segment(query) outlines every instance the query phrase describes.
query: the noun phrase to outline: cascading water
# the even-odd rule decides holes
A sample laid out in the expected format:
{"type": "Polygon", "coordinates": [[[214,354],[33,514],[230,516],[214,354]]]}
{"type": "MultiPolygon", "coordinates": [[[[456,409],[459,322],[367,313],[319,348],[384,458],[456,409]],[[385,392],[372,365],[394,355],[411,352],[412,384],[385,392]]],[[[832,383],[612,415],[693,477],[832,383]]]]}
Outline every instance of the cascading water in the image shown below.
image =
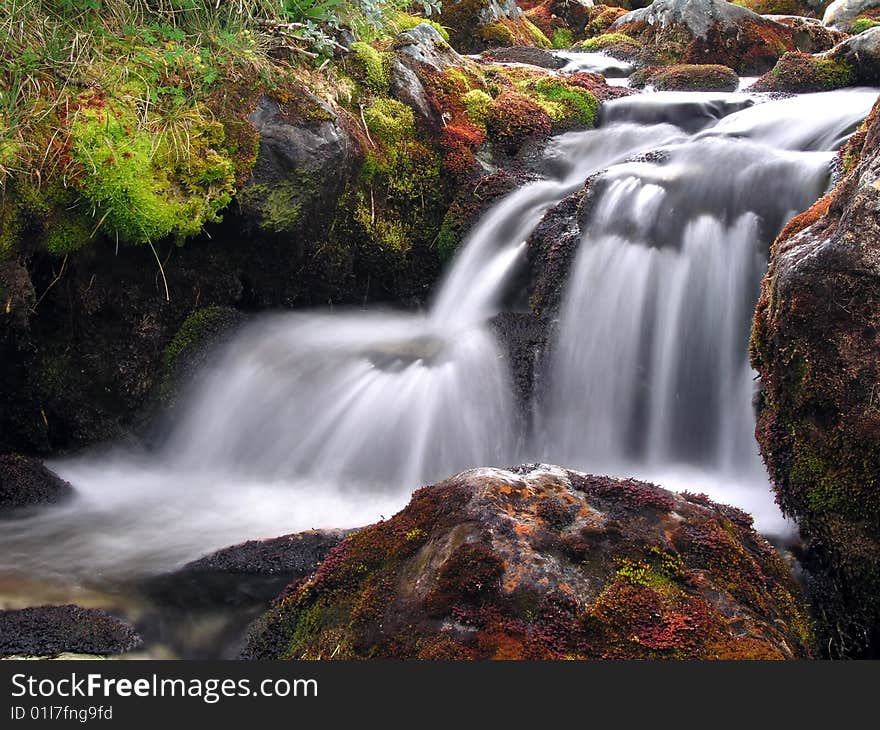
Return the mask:
{"type": "Polygon", "coordinates": [[[876,92],[850,91],[758,104],[747,95],[649,94],[607,104],[600,129],[560,136],[548,148],[545,179],[524,186],[490,210],[463,245],[427,313],[362,312],[273,315],[251,325],[222,350],[184,402],[164,444],[153,452],[94,454],[52,465],[78,489],[75,500],[5,524],[0,535],[0,573],[18,571],[76,581],[118,580],[166,571],[209,551],[247,539],[266,538],[313,527],[362,526],[405,505],[413,488],[469,467],[531,460],[554,461],[596,472],[604,468],[640,473],[674,489],[682,483],[660,479],[665,468],[680,462],[720,473],[727,467],[750,475],[742,482],[759,488],[712,495],[758,512],[759,524],[778,522],[752,439],[751,378],[745,358],[748,323],[770,239],[789,215],[808,206],[826,184],[833,149],[871,109],[876,92]],[[518,431],[510,377],[488,324],[523,256],[524,242],[547,211],[603,169],[591,188],[592,211],[551,348],[553,356],[533,438],[518,431]]]}

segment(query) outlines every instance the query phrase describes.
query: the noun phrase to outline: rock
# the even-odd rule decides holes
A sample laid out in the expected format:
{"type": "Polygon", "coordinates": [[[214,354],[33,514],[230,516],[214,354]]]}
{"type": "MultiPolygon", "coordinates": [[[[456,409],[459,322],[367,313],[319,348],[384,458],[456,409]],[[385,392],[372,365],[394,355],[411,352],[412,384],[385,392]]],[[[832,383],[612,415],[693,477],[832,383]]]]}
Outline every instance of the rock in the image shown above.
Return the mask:
{"type": "Polygon", "coordinates": [[[399,58],[395,58],[391,65],[390,76],[390,92],[392,97],[412,108],[415,114],[428,129],[436,129],[441,123],[438,114],[429,102],[425,88],[418,76],[413,70],[402,62],[399,58]]]}
{"type": "Polygon", "coordinates": [[[795,43],[798,50],[807,53],[816,53],[828,50],[847,38],[847,34],[835,29],[826,27],[818,20],[810,18],[797,16],[771,16],[772,20],[789,27],[793,30],[795,43]]]}
{"type": "Polygon", "coordinates": [[[0,455],[0,514],[23,507],[38,505],[54,504],[73,497],[74,492],[72,486],[50,470],[40,460],[18,455],[0,455]]]}
{"type": "Polygon", "coordinates": [[[718,64],[728,66],[743,74],[767,71],[786,50],[795,50],[796,44],[792,29],[725,0],[656,0],[650,6],[627,14],[614,22],[611,30],[632,37],[644,47],[643,56],[645,60],[655,63],[718,64]]]}
{"type": "Polygon", "coordinates": [[[265,603],[277,596],[286,585],[295,580],[308,576],[316,570],[328,552],[354,531],[350,530],[314,530],[261,541],[251,541],[219,551],[190,563],[171,574],[152,579],[146,587],[148,593],[168,604],[189,607],[265,603]]]}
{"type": "Polygon", "coordinates": [[[855,23],[860,17],[871,18],[876,17],[873,11],[880,9],[880,0],[836,0],[827,7],[823,17],[823,24],[844,31],[851,31],[855,23]]]}
{"type": "Polygon", "coordinates": [[[739,86],[739,77],[735,71],[725,66],[715,65],[687,65],[683,64],[660,67],[650,67],[637,71],[631,76],[629,82],[631,87],[640,88],[649,85],[660,91],[736,91],[739,86]]]}
{"type": "Polygon", "coordinates": [[[362,530],[332,550],[314,576],[293,585],[252,628],[242,654],[247,658],[593,659],[608,658],[790,658],[810,656],[810,628],[796,586],[782,558],[751,528],[751,518],[738,510],[713,503],[703,496],[677,495],[643,482],[589,476],[546,465],[510,469],[475,469],[416,492],[409,506],[392,518],[362,530]]]}
{"type": "Polygon", "coordinates": [[[820,19],[831,0],[737,0],[737,4],[747,8],[761,15],[782,16],[799,16],[820,19]]]}
{"type": "Polygon", "coordinates": [[[754,322],[751,359],[760,376],[757,437],[782,509],[797,520],[808,549],[803,561],[819,630],[819,645],[832,656],[880,657],[880,378],[880,217],[880,104],[840,155],[843,180],[811,209],[792,220],[774,244],[754,322]]]}
{"type": "Polygon", "coordinates": [[[261,97],[249,119],[260,134],[260,151],[250,179],[238,197],[245,223],[262,233],[287,236],[309,224],[320,225],[327,218],[326,211],[334,208],[360,157],[360,149],[349,133],[339,113],[304,90],[300,97],[281,102],[267,96],[261,97]]]}
{"type": "Polygon", "coordinates": [[[493,49],[482,54],[484,60],[495,63],[514,63],[525,64],[557,71],[567,65],[567,61],[551,52],[536,47],[516,46],[511,48],[493,49]]]}
{"type": "Polygon", "coordinates": [[[398,35],[392,47],[400,61],[409,66],[416,63],[416,68],[424,66],[435,72],[441,72],[451,67],[463,65],[465,60],[448,44],[434,27],[425,22],[415,27],[398,35]]]}
{"type": "Polygon", "coordinates": [[[18,610],[0,611],[0,656],[51,657],[66,653],[107,656],[120,654],[133,650],[143,643],[132,627],[102,610],[83,608],[73,605],[47,606],[18,610]]]}
{"type": "Polygon", "coordinates": [[[796,52],[785,54],[771,71],[760,78],[751,88],[755,91],[776,91],[797,93],[821,91],[860,85],[877,85],[880,81],[880,27],[867,30],[842,42],[829,51],[813,55],[796,52]]]}
{"type": "MultiPolygon", "coordinates": [[[[529,3],[533,6],[526,9],[526,17],[538,27],[552,42],[554,47],[561,48],[571,47],[573,41],[580,40],[586,37],[588,27],[597,15],[593,0],[545,0],[537,3],[529,3]]],[[[525,7],[521,1],[520,6],[525,7]]]]}
{"type": "Polygon", "coordinates": [[[443,5],[442,21],[449,30],[452,45],[458,50],[465,53],[477,53],[488,48],[524,45],[550,47],[550,42],[546,37],[525,15],[514,0],[450,0],[443,5]]]}

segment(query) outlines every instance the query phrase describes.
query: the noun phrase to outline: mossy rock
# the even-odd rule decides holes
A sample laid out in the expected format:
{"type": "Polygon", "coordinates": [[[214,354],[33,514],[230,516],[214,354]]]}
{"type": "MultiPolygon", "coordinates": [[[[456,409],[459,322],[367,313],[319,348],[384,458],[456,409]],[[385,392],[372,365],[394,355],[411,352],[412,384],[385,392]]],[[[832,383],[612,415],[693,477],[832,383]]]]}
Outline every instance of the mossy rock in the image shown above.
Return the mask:
{"type": "Polygon", "coordinates": [[[639,88],[650,85],[659,91],[735,91],[739,85],[739,77],[735,71],[725,66],[715,65],[685,64],[662,67],[649,67],[638,71],[629,78],[630,86],[639,88]]]}
{"type": "Polygon", "coordinates": [[[360,658],[447,659],[784,659],[811,656],[812,632],[798,588],[780,556],[753,531],[748,515],[698,495],[676,495],[643,482],[589,476],[553,467],[532,465],[511,470],[477,469],[416,492],[409,506],[389,520],[365,528],[331,551],[314,577],[295,583],[251,629],[243,654],[247,658],[274,659],[360,658]]]}

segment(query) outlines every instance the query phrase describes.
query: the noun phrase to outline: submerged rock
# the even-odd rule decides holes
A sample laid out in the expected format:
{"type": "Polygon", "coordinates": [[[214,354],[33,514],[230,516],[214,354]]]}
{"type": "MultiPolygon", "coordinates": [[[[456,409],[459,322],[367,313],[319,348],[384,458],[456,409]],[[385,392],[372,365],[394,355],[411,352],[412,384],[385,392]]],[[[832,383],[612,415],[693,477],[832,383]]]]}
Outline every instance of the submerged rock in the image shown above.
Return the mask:
{"type": "Polygon", "coordinates": [[[796,586],[780,556],[751,528],[751,518],[737,509],[715,504],[703,496],[677,495],[643,482],[589,476],[546,465],[472,470],[416,492],[409,506],[391,519],[361,530],[333,550],[313,577],[296,583],[253,627],[243,653],[246,658],[418,658],[423,659],[722,658],[783,659],[810,655],[810,630],[796,586]]]}
{"type": "Polygon", "coordinates": [[[743,74],[766,71],[787,50],[795,50],[796,44],[792,29],[725,0],[656,0],[650,6],[630,13],[618,19],[612,26],[612,31],[630,36],[643,46],[643,58],[654,63],[719,64],[728,66],[743,74]]]}
{"type": "Polygon", "coordinates": [[[752,361],[760,376],[757,437],[782,509],[797,520],[808,547],[805,564],[820,632],[820,646],[835,656],[878,656],[880,652],[880,360],[880,217],[880,104],[839,157],[845,175],[837,187],[806,212],[793,219],[775,242],[756,314],[752,342],[752,361]]]}
{"type": "Polygon", "coordinates": [[[101,610],[83,608],[73,605],[59,606],[47,606],[6,611],[0,611],[0,657],[18,656],[31,657],[52,657],[67,653],[104,656],[121,654],[133,650],[142,644],[141,639],[131,626],[101,610]]]}
{"type": "Polygon", "coordinates": [[[0,455],[0,515],[14,509],[36,505],[54,504],[73,497],[74,492],[72,486],[50,470],[39,460],[19,455],[0,455]]]}

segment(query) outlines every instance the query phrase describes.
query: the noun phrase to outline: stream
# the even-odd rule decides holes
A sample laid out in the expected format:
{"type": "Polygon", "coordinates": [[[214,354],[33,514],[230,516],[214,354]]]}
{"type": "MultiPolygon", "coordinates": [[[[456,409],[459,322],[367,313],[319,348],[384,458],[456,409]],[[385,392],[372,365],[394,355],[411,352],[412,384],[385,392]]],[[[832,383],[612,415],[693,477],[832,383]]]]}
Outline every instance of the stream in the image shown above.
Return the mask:
{"type": "MultiPolygon", "coordinates": [[[[755,381],[747,356],[751,319],[772,241],[788,220],[818,199],[830,184],[835,153],[872,109],[877,90],[852,89],[777,99],[758,94],[649,92],[605,103],[598,129],[555,137],[546,149],[545,177],[513,192],[489,210],[461,246],[426,311],[417,314],[378,310],[265,314],[227,343],[187,391],[159,446],[147,452],[116,445],[49,465],[78,490],[75,499],[4,524],[0,536],[0,600],[7,604],[75,600],[141,617],[155,609],[132,586],[228,545],[310,529],[358,527],[392,515],[406,504],[414,489],[471,467],[536,462],[555,463],[589,472],[640,477],[670,489],[700,492],[753,513],[759,530],[775,537],[793,530],[775,505],[753,433],[755,381]],[[575,256],[540,378],[544,385],[527,419],[520,418],[511,374],[489,321],[499,310],[525,259],[525,241],[546,212],[594,176],[582,242],[575,256]]],[[[204,628],[200,649],[192,652],[172,641],[175,656],[209,655],[221,629],[204,628]]],[[[175,633],[196,630],[181,617],[175,633]]],[[[608,64],[605,73],[621,75],[619,64],[608,64]]]]}

